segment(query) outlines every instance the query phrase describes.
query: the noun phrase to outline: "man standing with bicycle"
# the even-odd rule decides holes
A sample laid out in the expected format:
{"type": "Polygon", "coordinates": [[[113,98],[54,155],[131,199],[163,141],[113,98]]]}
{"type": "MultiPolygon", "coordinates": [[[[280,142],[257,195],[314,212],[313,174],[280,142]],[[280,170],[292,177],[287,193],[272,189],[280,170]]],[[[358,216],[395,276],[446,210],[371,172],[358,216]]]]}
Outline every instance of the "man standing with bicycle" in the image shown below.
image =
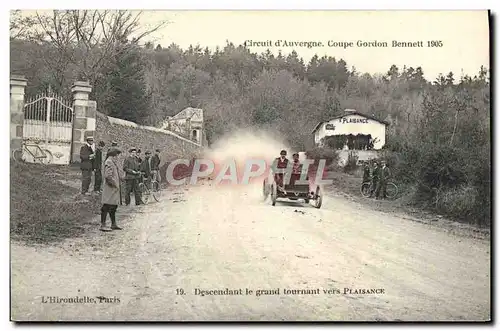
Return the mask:
{"type": "Polygon", "coordinates": [[[151,158],[151,170],[154,176],[157,177],[154,179],[160,183],[161,181],[160,171],[159,167],[161,162],[160,157],[160,150],[158,149],[155,150],[155,156],[154,154],[151,158]]]}
{"type": "Polygon", "coordinates": [[[368,161],[364,161],[363,164],[363,178],[362,183],[364,183],[370,181],[371,176],[370,171],[370,169],[368,161]]]}
{"type": "Polygon", "coordinates": [[[82,171],[82,188],[81,195],[90,195],[90,193],[88,192],[91,182],[94,158],[95,158],[93,143],[94,140],[93,137],[87,137],[86,142],[80,149],[80,158],[81,160],[80,167],[82,171]]]}
{"type": "Polygon", "coordinates": [[[143,204],[138,188],[138,184],[140,179],[141,173],[139,170],[140,165],[139,165],[136,154],[138,149],[132,147],[129,151],[129,156],[125,160],[123,165],[123,169],[125,173],[126,190],[125,195],[125,204],[128,206],[130,203],[130,195],[132,191],[134,192],[135,202],[136,206],[137,205],[143,204]]]}
{"type": "Polygon", "coordinates": [[[386,191],[387,189],[387,184],[390,179],[392,174],[391,173],[390,169],[386,166],[386,162],[384,160],[380,163],[382,164],[382,168],[380,170],[380,175],[379,184],[377,188],[377,193],[376,195],[377,199],[381,199],[379,198],[386,199],[387,197],[386,191]]]}
{"type": "Polygon", "coordinates": [[[380,169],[377,161],[374,161],[374,167],[372,173],[371,179],[372,183],[370,189],[370,196],[368,197],[372,198],[375,193],[376,196],[377,192],[379,183],[380,175],[380,169]]]}
{"type": "Polygon", "coordinates": [[[145,184],[150,189],[151,189],[151,185],[150,185],[152,178],[152,162],[151,153],[150,151],[146,151],[145,155],[145,159],[143,161],[140,166],[140,171],[144,174],[145,184]]]}

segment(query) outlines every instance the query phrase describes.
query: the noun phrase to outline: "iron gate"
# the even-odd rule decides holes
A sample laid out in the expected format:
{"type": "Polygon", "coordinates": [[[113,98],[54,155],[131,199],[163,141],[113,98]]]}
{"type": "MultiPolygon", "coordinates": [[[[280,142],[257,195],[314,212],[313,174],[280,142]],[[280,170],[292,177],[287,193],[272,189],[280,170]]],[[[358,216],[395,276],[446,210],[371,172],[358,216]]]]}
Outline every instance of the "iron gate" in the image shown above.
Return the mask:
{"type": "Polygon", "coordinates": [[[51,152],[54,157],[51,163],[60,164],[69,164],[70,160],[71,149],[73,128],[74,113],[70,102],[53,93],[50,87],[46,93],[37,95],[26,100],[24,107],[23,140],[27,144],[37,144],[51,152]]]}

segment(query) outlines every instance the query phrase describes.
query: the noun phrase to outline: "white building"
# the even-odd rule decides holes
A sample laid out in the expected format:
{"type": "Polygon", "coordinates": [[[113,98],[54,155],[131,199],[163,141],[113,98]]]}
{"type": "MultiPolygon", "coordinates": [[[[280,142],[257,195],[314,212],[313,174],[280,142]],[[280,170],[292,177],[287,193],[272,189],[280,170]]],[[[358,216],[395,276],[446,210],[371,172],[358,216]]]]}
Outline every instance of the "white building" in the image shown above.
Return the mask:
{"type": "Polygon", "coordinates": [[[386,127],[390,124],[387,122],[351,109],[346,109],[343,115],[333,118],[326,122],[318,123],[312,132],[314,135],[314,141],[315,145],[321,147],[327,145],[335,149],[340,150],[341,161],[347,159],[348,151],[352,150],[356,150],[360,161],[370,159],[376,157],[377,151],[381,149],[386,143],[386,127]]]}
{"type": "Polygon", "coordinates": [[[188,107],[181,111],[177,114],[171,117],[168,117],[163,123],[161,127],[163,129],[172,131],[181,134],[189,139],[194,141],[203,146],[205,142],[203,111],[203,109],[188,107]]]}

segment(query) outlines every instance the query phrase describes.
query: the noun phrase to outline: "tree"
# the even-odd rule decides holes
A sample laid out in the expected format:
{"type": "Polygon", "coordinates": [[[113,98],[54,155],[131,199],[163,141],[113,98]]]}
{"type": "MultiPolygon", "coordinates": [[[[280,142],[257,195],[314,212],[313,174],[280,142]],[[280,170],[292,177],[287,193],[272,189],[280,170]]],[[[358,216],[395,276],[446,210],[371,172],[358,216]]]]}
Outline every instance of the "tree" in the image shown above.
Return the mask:
{"type": "Polygon", "coordinates": [[[142,12],[135,13],[124,10],[53,10],[51,14],[37,12],[25,20],[17,20],[17,30],[28,31],[27,38],[40,45],[46,45],[58,53],[57,60],[47,59],[46,64],[50,70],[59,73],[59,80],[65,81],[63,73],[69,65],[79,68],[74,75],[79,75],[84,79],[90,81],[91,85],[96,85],[101,78],[102,70],[110,65],[111,61],[120,56],[123,50],[122,43],[127,41],[139,45],[142,40],[167,24],[167,21],[163,21],[149,28],[144,28],[140,23],[142,12]]]}
{"type": "Polygon", "coordinates": [[[115,58],[112,64],[106,73],[109,78],[110,88],[107,92],[109,96],[102,105],[102,109],[104,109],[108,115],[143,124],[148,117],[150,96],[146,91],[144,81],[144,67],[142,61],[140,50],[135,44],[124,43],[120,46],[123,48],[119,57],[115,58]]]}
{"type": "Polygon", "coordinates": [[[23,17],[21,10],[12,10],[10,17],[10,40],[21,39],[29,39],[32,35],[32,31],[31,27],[36,23],[33,17],[25,16],[23,17]]]}
{"type": "Polygon", "coordinates": [[[397,79],[399,76],[399,69],[396,65],[392,65],[387,73],[387,75],[388,79],[392,81],[397,79]]]}
{"type": "Polygon", "coordinates": [[[433,82],[436,87],[437,85],[438,90],[443,90],[444,88],[447,84],[447,80],[445,76],[441,73],[440,73],[435,81],[433,82]]]}
{"type": "Polygon", "coordinates": [[[446,85],[448,86],[452,86],[454,83],[454,77],[453,72],[449,72],[446,77],[446,85]]]}

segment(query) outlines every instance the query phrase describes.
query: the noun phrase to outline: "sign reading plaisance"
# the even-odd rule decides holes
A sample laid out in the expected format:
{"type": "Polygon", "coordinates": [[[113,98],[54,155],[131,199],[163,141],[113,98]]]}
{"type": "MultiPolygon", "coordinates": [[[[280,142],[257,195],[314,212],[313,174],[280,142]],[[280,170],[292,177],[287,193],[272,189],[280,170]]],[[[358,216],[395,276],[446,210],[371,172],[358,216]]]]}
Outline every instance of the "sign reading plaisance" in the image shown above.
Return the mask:
{"type": "Polygon", "coordinates": [[[339,119],[339,122],[344,124],[347,123],[361,123],[368,124],[370,119],[366,118],[346,117],[345,117],[339,119]]]}
{"type": "Polygon", "coordinates": [[[373,143],[373,150],[379,150],[385,145],[386,127],[389,123],[378,119],[373,116],[367,115],[354,110],[346,110],[341,116],[334,117],[327,121],[318,123],[313,130],[315,144],[319,146],[323,143],[328,136],[357,136],[359,135],[368,136],[373,143]]]}

